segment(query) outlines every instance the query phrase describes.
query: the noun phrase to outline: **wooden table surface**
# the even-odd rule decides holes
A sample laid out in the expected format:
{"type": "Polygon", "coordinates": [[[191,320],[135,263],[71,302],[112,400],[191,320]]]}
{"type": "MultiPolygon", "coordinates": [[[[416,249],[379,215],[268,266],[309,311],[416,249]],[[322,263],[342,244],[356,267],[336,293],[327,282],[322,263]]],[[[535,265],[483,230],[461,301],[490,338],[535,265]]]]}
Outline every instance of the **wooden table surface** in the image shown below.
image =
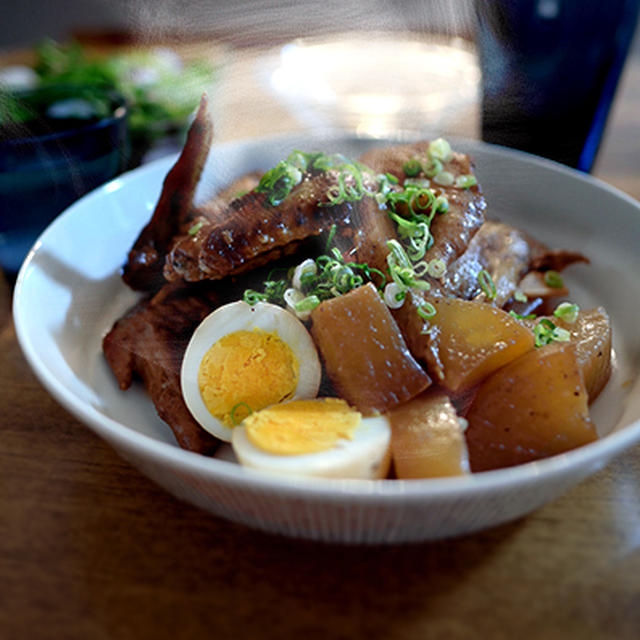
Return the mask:
{"type": "MultiPolygon", "coordinates": [[[[604,470],[530,516],[499,528],[456,540],[400,546],[352,548],[292,540],[263,534],[209,515],[171,497],[139,473],[61,407],[41,387],[26,364],[16,340],[10,312],[11,283],[0,281],[0,638],[13,639],[270,638],[341,638],[378,637],[387,639],[443,638],[628,639],[640,637],[640,447],[627,452],[604,470]]],[[[595,174],[640,200],[640,55],[635,55],[626,71],[595,174]]],[[[280,119],[274,128],[286,128],[287,122],[280,119]]]]}

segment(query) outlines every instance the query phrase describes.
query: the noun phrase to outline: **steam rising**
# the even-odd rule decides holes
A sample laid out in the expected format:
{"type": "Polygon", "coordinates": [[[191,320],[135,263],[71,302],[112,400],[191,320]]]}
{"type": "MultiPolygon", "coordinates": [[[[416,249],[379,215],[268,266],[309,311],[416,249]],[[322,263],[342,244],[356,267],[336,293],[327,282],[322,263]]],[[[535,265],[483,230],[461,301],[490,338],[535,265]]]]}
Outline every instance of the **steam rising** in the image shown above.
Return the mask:
{"type": "Polygon", "coordinates": [[[130,28],[145,41],[169,35],[193,36],[209,33],[242,41],[260,43],[320,33],[360,30],[371,31],[399,31],[436,32],[449,35],[463,35],[469,33],[472,11],[469,0],[412,0],[405,2],[398,0],[368,0],[364,1],[344,0],[301,0],[297,2],[278,0],[262,0],[238,2],[214,2],[203,0],[139,0],[134,3],[123,3],[122,8],[126,13],[130,28]]]}

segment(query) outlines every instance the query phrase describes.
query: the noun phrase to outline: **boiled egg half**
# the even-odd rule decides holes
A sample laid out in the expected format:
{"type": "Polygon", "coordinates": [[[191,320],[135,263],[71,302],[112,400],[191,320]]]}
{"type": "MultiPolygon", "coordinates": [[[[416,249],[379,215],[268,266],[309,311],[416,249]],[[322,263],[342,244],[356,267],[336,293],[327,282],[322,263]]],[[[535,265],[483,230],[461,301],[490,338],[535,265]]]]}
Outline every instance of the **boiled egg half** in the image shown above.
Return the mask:
{"type": "Polygon", "coordinates": [[[296,400],[275,405],[251,414],[238,426],[233,429],[232,448],[238,460],[243,466],[284,475],[338,478],[355,478],[370,479],[386,477],[389,468],[391,428],[388,419],[383,415],[364,418],[343,400],[336,398],[317,398],[309,400],[296,400]]]}
{"type": "Polygon", "coordinates": [[[262,302],[252,305],[239,301],[218,308],[203,320],[192,336],[185,352],[181,368],[181,388],[184,400],[191,413],[203,428],[222,440],[230,441],[234,427],[248,415],[271,405],[290,400],[314,398],[317,394],[321,379],[321,367],[317,351],[311,337],[302,322],[289,312],[273,304],[262,302]]]}

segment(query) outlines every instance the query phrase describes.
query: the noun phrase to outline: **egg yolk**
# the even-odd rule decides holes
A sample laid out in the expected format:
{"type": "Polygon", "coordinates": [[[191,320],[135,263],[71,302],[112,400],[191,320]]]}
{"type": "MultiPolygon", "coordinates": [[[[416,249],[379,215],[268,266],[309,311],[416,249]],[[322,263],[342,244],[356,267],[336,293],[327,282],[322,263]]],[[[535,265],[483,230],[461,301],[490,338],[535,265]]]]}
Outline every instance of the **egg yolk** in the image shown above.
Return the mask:
{"type": "Polygon", "coordinates": [[[272,406],[250,416],[243,422],[249,440],[257,447],[264,451],[278,455],[296,455],[324,451],[332,448],[340,438],[352,439],[354,432],[361,420],[361,414],[352,408],[343,400],[335,398],[326,398],[311,400],[299,400],[272,406]]]}
{"type": "Polygon", "coordinates": [[[203,401],[210,413],[231,428],[249,413],[290,398],[295,393],[299,376],[299,364],[291,348],[274,332],[255,329],[237,331],[226,335],[216,342],[207,352],[201,362],[198,373],[198,384],[203,401]]]}

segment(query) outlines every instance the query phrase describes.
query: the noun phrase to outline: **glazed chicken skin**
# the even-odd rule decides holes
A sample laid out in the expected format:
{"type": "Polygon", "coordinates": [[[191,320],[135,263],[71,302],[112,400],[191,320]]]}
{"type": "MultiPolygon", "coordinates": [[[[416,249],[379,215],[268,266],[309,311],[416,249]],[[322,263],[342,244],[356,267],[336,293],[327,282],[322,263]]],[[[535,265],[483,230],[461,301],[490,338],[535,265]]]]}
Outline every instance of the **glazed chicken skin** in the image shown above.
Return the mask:
{"type": "MultiPolygon", "coordinates": [[[[431,186],[436,197],[441,196],[446,197],[448,204],[447,214],[434,217],[430,228],[434,243],[423,258],[428,261],[433,259],[442,260],[446,267],[463,253],[471,240],[485,220],[486,203],[480,187],[477,183],[467,188],[460,188],[451,185],[447,186],[432,182],[431,186]]],[[[410,177],[406,172],[407,165],[415,159],[427,159],[430,142],[424,141],[415,144],[395,146],[372,150],[361,156],[360,161],[378,173],[392,174],[402,183],[410,177]]],[[[462,176],[471,176],[475,173],[471,159],[467,154],[453,152],[450,159],[442,163],[442,172],[450,173],[454,185],[456,179],[462,176]]]]}
{"type": "Polygon", "coordinates": [[[302,242],[327,231],[334,224],[341,228],[351,226],[353,207],[350,202],[331,207],[326,194],[338,184],[339,174],[333,170],[316,174],[308,173],[283,201],[276,206],[270,204],[268,195],[254,190],[230,202],[220,221],[205,223],[192,234],[178,238],[168,254],[163,274],[168,281],[183,280],[187,282],[195,282],[201,280],[218,280],[228,276],[240,274],[296,251],[302,242]]]}
{"type": "Polygon", "coordinates": [[[174,239],[182,227],[190,218],[194,195],[210,149],[213,135],[213,126],[208,114],[208,100],[204,94],[195,118],[189,130],[185,144],[179,158],[165,178],[160,197],[149,222],[142,230],[130,251],[123,269],[122,277],[126,284],[135,290],[146,291],[156,290],[164,284],[162,273],[166,254],[174,239]]]}

